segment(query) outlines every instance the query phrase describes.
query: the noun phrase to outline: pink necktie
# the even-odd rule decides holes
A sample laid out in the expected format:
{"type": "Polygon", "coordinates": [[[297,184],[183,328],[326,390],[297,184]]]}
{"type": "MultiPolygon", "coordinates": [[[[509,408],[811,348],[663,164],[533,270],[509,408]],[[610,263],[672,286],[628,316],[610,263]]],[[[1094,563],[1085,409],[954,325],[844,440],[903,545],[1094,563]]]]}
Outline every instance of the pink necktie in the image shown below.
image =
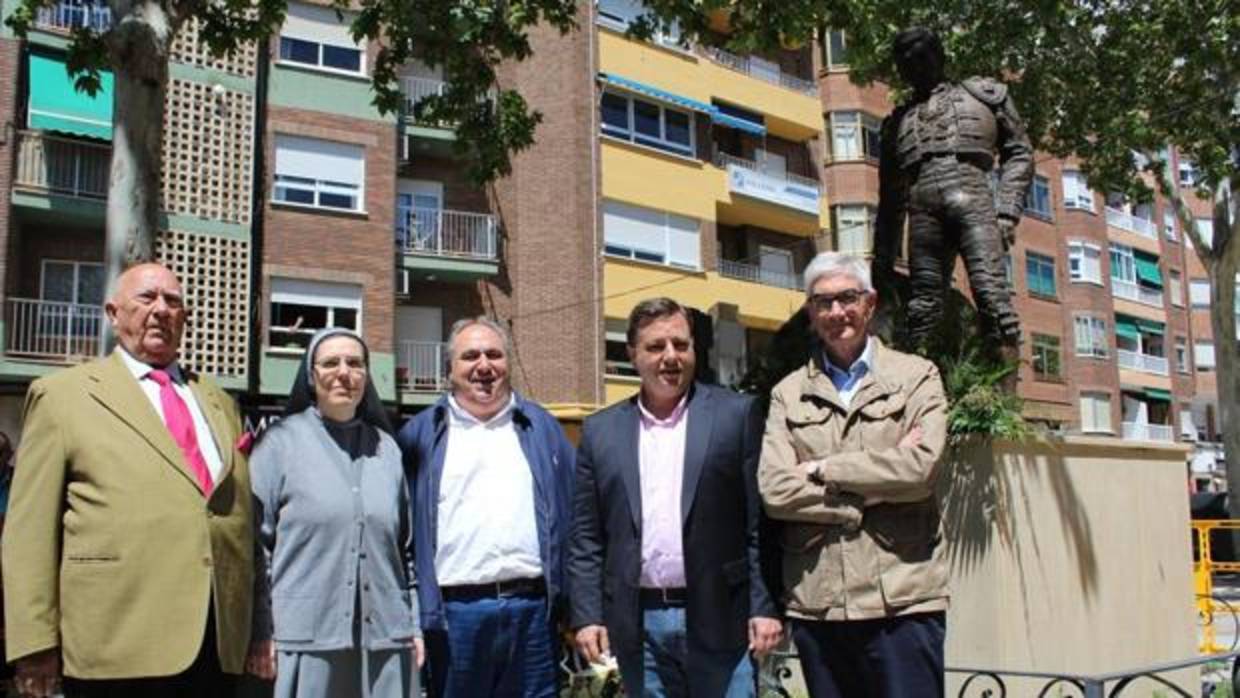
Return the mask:
{"type": "Polygon", "coordinates": [[[146,375],[160,385],[160,400],[166,426],[185,457],[205,496],[209,497],[213,488],[213,481],[208,467],[200,449],[190,411],[181,396],[177,393],[167,372],[162,369],[153,369],[146,375]]]}

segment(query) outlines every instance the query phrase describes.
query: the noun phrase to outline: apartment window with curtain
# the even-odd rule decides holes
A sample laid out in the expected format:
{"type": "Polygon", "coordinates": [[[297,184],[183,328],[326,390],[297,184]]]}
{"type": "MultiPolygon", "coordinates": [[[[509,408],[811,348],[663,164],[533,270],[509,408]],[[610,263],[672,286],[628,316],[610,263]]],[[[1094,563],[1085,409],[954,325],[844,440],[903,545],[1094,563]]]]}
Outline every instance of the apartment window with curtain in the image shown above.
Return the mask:
{"type": "Polygon", "coordinates": [[[866,256],[872,254],[873,242],[873,226],[877,210],[870,206],[861,204],[842,204],[831,207],[832,217],[832,226],[836,235],[836,250],[857,256],[866,256]]]}
{"type": "Polygon", "coordinates": [[[1095,197],[1093,191],[1089,188],[1088,183],[1084,175],[1077,171],[1064,171],[1062,177],[1064,204],[1065,208],[1092,212],[1096,211],[1095,197]]]}
{"type": "Polygon", "coordinates": [[[825,39],[822,43],[823,63],[829,69],[834,70],[847,68],[848,62],[848,43],[846,33],[841,30],[830,30],[825,33],[825,39]]]}
{"type": "Polygon", "coordinates": [[[304,350],[313,334],[320,329],[328,327],[343,327],[357,332],[361,332],[362,289],[361,285],[276,277],[271,277],[269,345],[274,348],[304,350]]]}
{"type": "Polygon", "coordinates": [[[635,206],[615,201],[604,201],[604,218],[605,254],[693,270],[701,269],[699,225],[696,219],[648,208],[635,206]]]}
{"type": "Polygon", "coordinates": [[[1032,356],[1032,368],[1035,379],[1045,381],[1062,381],[1062,367],[1059,337],[1037,333],[1033,333],[1031,338],[1032,356]]]}
{"type": "Polygon", "coordinates": [[[1203,342],[1199,341],[1194,343],[1194,363],[1198,372],[1210,372],[1214,371],[1216,366],[1215,359],[1215,351],[1213,342],[1203,342]]]}
{"type": "Polygon", "coordinates": [[[1051,192],[1049,179],[1041,175],[1036,174],[1026,197],[1025,213],[1048,221],[1053,219],[1053,213],[1051,192]]]}
{"type": "Polygon", "coordinates": [[[1174,340],[1174,356],[1177,371],[1186,374],[1190,372],[1188,358],[1187,339],[1181,336],[1177,336],[1174,340]]]}
{"type": "Polygon", "coordinates": [[[601,129],[604,134],[632,142],[688,156],[694,155],[694,117],[691,113],[623,93],[608,90],[603,93],[601,100],[601,129]]]}
{"type": "Polygon", "coordinates": [[[1114,432],[1111,421],[1111,399],[1109,393],[1081,391],[1079,400],[1081,419],[1081,430],[1085,433],[1102,433],[1109,434],[1114,432]]]}
{"type": "Polygon", "coordinates": [[[1189,293],[1191,306],[1195,309],[1209,309],[1211,302],[1211,288],[1209,279],[1192,279],[1190,282],[1189,293]]]}
{"type": "Polygon", "coordinates": [[[843,161],[867,159],[876,161],[880,155],[881,123],[879,119],[863,112],[849,111],[830,112],[831,146],[831,161],[843,161]]]}
{"type": "Polygon", "coordinates": [[[328,209],[361,211],[364,198],[365,159],[363,146],[292,135],[276,134],[273,198],[276,202],[328,209]]]}
{"type": "Polygon", "coordinates": [[[1074,319],[1075,351],[1077,356],[1104,358],[1108,356],[1108,348],[1107,325],[1105,319],[1086,315],[1077,315],[1074,319]]]}
{"type": "Polygon", "coordinates": [[[1055,263],[1054,257],[1033,252],[1026,251],[1026,282],[1031,295],[1047,298],[1056,298],[1055,263]]]}
{"type": "Polygon", "coordinates": [[[1182,275],[1180,271],[1173,269],[1168,269],[1168,289],[1172,305],[1180,307],[1184,307],[1184,293],[1182,275]]]}
{"type": "Polygon", "coordinates": [[[1071,281],[1092,283],[1102,285],[1101,262],[1101,247],[1095,244],[1078,241],[1073,241],[1068,244],[1069,273],[1071,281]]]}

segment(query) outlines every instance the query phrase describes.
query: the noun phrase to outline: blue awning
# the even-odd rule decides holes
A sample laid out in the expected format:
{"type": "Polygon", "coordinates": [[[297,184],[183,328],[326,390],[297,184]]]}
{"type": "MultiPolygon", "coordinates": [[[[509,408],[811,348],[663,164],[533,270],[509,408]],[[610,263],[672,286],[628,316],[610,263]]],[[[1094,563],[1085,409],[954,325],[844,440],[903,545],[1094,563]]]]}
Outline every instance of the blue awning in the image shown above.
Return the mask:
{"type": "Polygon", "coordinates": [[[711,118],[712,122],[760,136],[766,136],[765,125],[724,113],[716,106],[672,93],[650,85],[609,73],[599,73],[599,77],[603,82],[650,97],[659,101],[706,114],[711,118]]]}
{"type": "Polygon", "coordinates": [[[712,105],[668,92],[649,85],[612,74],[600,73],[599,76],[604,82],[666,102],[692,110],[712,115],[716,110],[712,105]]]}
{"type": "Polygon", "coordinates": [[[69,77],[63,58],[31,52],[28,59],[30,94],[28,105],[28,124],[30,128],[61,132],[106,140],[112,138],[112,115],[113,75],[107,71],[100,71],[101,88],[94,97],[76,90],[74,80],[69,77]]]}

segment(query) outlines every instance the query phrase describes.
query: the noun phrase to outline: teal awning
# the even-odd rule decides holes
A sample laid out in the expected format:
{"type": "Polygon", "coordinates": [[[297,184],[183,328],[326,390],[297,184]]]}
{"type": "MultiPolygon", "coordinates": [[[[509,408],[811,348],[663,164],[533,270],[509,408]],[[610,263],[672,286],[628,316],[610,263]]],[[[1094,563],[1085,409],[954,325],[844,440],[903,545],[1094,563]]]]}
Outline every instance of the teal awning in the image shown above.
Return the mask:
{"type": "Polygon", "coordinates": [[[760,136],[767,134],[764,125],[724,113],[716,106],[672,93],[650,85],[613,74],[599,72],[599,79],[606,83],[647,96],[664,103],[707,114],[713,122],[760,136]]]}
{"type": "Polygon", "coordinates": [[[1140,318],[1135,318],[1134,320],[1139,330],[1144,333],[1159,336],[1163,336],[1165,331],[1165,327],[1163,323],[1147,320],[1140,318]]]}
{"type": "Polygon", "coordinates": [[[1170,390],[1148,387],[1144,389],[1144,394],[1148,399],[1170,402],[1172,396],[1170,390]]]}
{"type": "Polygon", "coordinates": [[[1152,287],[1159,289],[1163,288],[1162,276],[1158,264],[1158,257],[1141,251],[1134,250],[1134,258],[1136,274],[1139,280],[1152,287]]]}
{"type": "Polygon", "coordinates": [[[93,98],[85,93],[77,91],[62,58],[31,52],[28,60],[30,92],[28,112],[28,125],[31,129],[54,131],[107,140],[112,139],[113,94],[114,84],[112,73],[105,71],[100,73],[101,88],[93,98]]]}
{"type": "Polygon", "coordinates": [[[1139,341],[1140,337],[1140,332],[1135,321],[1133,319],[1121,316],[1117,316],[1115,320],[1115,331],[1117,336],[1135,341],[1139,341]]]}

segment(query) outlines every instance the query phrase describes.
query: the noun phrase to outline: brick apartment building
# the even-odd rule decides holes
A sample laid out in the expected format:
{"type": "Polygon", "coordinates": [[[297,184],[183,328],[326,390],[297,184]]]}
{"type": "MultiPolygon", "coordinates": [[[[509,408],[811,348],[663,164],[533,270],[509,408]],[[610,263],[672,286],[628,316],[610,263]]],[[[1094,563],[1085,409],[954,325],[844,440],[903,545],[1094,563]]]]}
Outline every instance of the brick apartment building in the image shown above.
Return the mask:
{"type": "MultiPolygon", "coordinates": [[[[635,301],[667,294],[698,310],[711,369],[722,383],[733,384],[803,299],[798,275],[817,250],[835,248],[868,255],[877,200],[878,123],[892,106],[885,87],[859,88],[848,82],[845,35],[764,56],[738,56],[709,45],[681,46],[673,33],[642,43],[623,31],[643,10],[638,0],[583,2],[576,32],[535,29],[532,59],[500,70],[500,85],[517,88],[543,116],[535,146],[515,156],[513,174],[483,189],[470,185],[453,150],[453,125],[379,114],[371,105],[370,69],[375,47],[356,45],[335,13],[318,2],[290,1],[287,21],[267,44],[218,61],[197,46],[192,22],[177,40],[167,116],[160,255],[182,274],[196,312],[186,344],[186,361],[218,376],[251,407],[275,407],[286,393],[309,334],[327,324],[357,328],[371,345],[374,378],[384,399],[407,414],[433,401],[446,385],[444,341],[453,321],[484,313],[509,325],[516,341],[510,367],[517,387],[568,419],[634,393],[637,383],[624,351],[624,320],[635,301]]],[[[1009,264],[1026,338],[1020,384],[1030,417],[1061,430],[1156,441],[1198,441],[1194,486],[1216,487],[1217,415],[1204,273],[1161,201],[1136,206],[1088,189],[1073,163],[1038,156],[1036,180],[1009,264]]],[[[46,10],[25,42],[0,29],[0,74],[18,77],[0,86],[0,267],[4,314],[0,363],[0,429],[15,433],[25,386],[34,377],[100,352],[103,220],[111,115],[108,90],[93,100],[72,91],[62,67],[69,28],[111,21],[93,0],[66,0],[46,10]]],[[[445,86],[437,71],[411,64],[400,79],[410,105],[445,86]]]]}

